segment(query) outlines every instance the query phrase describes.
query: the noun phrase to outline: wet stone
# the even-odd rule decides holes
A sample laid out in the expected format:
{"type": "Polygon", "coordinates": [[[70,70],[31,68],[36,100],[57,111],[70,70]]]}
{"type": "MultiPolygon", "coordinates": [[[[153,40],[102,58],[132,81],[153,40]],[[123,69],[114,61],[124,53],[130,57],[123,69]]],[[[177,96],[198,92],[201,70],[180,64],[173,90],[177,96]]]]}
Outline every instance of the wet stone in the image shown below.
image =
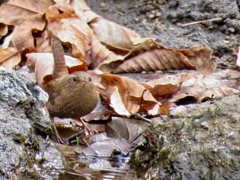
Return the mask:
{"type": "Polygon", "coordinates": [[[46,125],[46,129],[50,129],[50,120],[47,113],[44,109],[44,104],[48,97],[46,93],[31,80],[28,78],[27,73],[1,69],[0,72],[0,143],[0,179],[27,179],[26,174],[28,178],[37,179],[54,179],[59,176],[63,167],[60,153],[56,150],[52,141],[46,141],[47,134],[41,136],[37,134],[34,128],[33,128],[36,123],[41,123],[46,125]],[[38,157],[40,153],[42,157],[38,157]]]}

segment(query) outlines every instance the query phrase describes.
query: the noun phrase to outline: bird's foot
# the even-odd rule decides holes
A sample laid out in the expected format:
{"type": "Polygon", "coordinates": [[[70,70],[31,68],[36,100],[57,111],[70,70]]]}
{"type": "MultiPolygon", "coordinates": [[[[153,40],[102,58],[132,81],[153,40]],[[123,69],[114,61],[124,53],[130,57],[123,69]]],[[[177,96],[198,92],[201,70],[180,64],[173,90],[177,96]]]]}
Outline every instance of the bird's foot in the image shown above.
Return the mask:
{"type": "Polygon", "coordinates": [[[82,118],[77,118],[77,120],[74,119],[74,122],[77,124],[75,125],[82,126],[85,130],[86,129],[89,134],[97,134],[98,132],[98,131],[94,129],[90,129],[86,124],[82,118]],[[79,119],[81,121],[81,125],[79,123],[79,119]]]}
{"type": "Polygon", "coordinates": [[[57,142],[61,144],[69,145],[69,140],[65,138],[63,138],[59,136],[58,138],[57,136],[57,142]]]}

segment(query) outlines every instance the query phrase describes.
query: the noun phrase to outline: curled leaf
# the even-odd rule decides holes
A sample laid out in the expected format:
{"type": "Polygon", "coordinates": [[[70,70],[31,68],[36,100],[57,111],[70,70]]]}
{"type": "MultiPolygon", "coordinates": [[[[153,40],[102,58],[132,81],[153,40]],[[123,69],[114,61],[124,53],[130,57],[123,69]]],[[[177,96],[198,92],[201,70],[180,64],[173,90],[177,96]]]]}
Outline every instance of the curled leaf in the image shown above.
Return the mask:
{"type": "Polygon", "coordinates": [[[121,115],[130,116],[131,114],[130,112],[134,113],[138,112],[141,108],[143,108],[150,112],[152,109],[156,109],[157,111],[158,112],[154,111],[155,114],[160,112],[159,111],[159,105],[157,102],[148,90],[147,90],[141,85],[133,80],[126,77],[125,77],[114,75],[108,73],[104,73],[100,75],[102,79],[101,84],[102,88],[99,87],[99,91],[103,97],[104,97],[109,101],[110,105],[115,111],[116,112],[121,115]]]}
{"type": "Polygon", "coordinates": [[[234,94],[239,93],[239,91],[233,88],[227,87],[214,87],[210,88],[200,94],[197,99],[198,103],[211,99],[221,98],[225,96],[230,94],[234,94]]]}
{"type": "Polygon", "coordinates": [[[0,39],[1,37],[6,35],[8,31],[8,26],[4,25],[6,24],[0,23],[0,39]]]}
{"type": "Polygon", "coordinates": [[[95,34],[101,42],[103,42],[111,47],[122,49],[127,51],[133,49],[134,47],[134,45],[130,38],[123,27],[111,21],[109,21],[101,17],[96,17],[98,18],[95,18],[90,22],[89,23],[90,26],[93,30],[95,34]]]}

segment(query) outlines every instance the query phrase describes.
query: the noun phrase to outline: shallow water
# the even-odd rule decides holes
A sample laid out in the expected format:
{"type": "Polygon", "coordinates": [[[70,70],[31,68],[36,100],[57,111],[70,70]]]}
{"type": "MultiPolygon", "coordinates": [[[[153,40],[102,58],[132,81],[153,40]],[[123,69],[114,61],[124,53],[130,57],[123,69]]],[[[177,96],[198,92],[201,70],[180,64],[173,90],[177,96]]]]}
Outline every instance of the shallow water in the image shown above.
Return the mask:
{"type": "Polygon", "coordinates": [[[129,164],[128,166],[128,162],[130,158],[129,156],[115,155],[113,157],[109,158],[102,158],[91,156],[78,155],[77,159],[76,156],[72,155],[74,156],[70,156],[66,157],[66,161],[70,167],[69,169],[65,171],[65,173],[61,175],[59,179],[62,180],[68,180],[81,179],[92,179],[96,180],[109,179],[109,180],[114,179],[128,180],[129,179],[137,179],[135,174],[133,170],[131,170],[129,164]]]}

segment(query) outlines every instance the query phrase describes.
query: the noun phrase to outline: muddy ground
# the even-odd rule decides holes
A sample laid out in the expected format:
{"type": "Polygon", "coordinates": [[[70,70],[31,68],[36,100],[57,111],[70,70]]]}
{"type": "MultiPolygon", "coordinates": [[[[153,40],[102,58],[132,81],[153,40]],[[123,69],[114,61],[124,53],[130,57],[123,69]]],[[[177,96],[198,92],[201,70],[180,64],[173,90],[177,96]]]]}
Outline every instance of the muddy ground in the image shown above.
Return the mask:
{"type": "Polygon", "coordinates": [[[236,55],[240,39],[240,21],[239,23],[240,15],[239,11],[240,5],[240,1],[238,0],[233,1],[211,0],[143,0],[99,0],[91,1],[89,0],[88,2],[93,10],[105,18],[111,20],[134,30],[144,37],[151,37],[156,38],[158,43],[170,48],[187,48],[193,45],[200,44],[213,49],[214,59],[218,65],[218,68],[227,68],[236,69],[236,55]],[[208,22],[190,25],[182,27],[181,25],[188,23],[205,20],[209,20],[217,18],[219,19],[208,22]]]}

